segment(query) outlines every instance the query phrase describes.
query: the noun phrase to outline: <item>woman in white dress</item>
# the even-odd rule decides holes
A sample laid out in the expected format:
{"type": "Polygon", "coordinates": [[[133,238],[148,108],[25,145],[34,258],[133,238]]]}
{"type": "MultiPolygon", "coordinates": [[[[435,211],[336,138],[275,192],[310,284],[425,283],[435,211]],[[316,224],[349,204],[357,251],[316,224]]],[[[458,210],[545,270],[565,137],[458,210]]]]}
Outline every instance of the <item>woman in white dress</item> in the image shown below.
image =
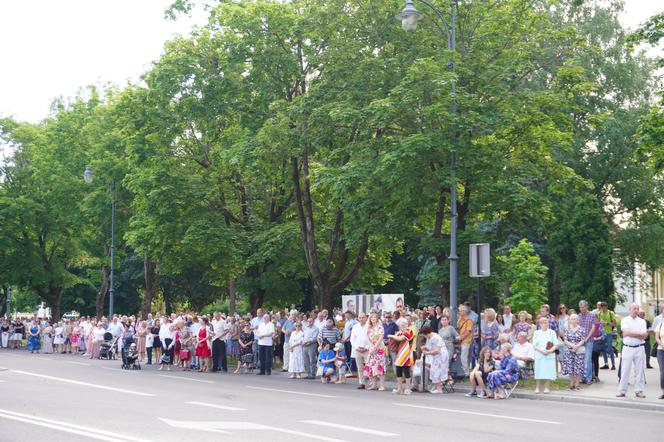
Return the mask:
{"type": "Polygon", "coordinates": [[[434,386],[431,391],[432,394],[438,394],[442,393],[442,383],[447,381],[448,377],[449,358],[449,354],[444,343],[443,339],[427,325],[420,330],[420,334],[426,337],[426,342],[422,349],[422,354],[426,356],[426,363],[429,368],[429,377],[434,386]]]}
{"type": "Polygon", "coordinates": [[[55,328],[54,332],[55,336],[53,343],[55,347],[55,353],[59,353],[63,352],[64,348],[65,341],[64,332],[64,327],[62,322],[59,322],[55,328]]]}
{"type": "Polygon", "coordinates": [[[294,331],[291,333],[289,341],[289,353],[290,351],[288,369],[291,374],[288,378],[301,378],[301,376],[304,371],[304,364],[302,344],[304,339],[304,335],[301,322],[296,322],[294,331]]]}
{"type": "Polygon", "coordinates": [[[47,322],[43,332],[43,353],[49,354],[53,353],[53,328],[49,322],[47,322]]]}

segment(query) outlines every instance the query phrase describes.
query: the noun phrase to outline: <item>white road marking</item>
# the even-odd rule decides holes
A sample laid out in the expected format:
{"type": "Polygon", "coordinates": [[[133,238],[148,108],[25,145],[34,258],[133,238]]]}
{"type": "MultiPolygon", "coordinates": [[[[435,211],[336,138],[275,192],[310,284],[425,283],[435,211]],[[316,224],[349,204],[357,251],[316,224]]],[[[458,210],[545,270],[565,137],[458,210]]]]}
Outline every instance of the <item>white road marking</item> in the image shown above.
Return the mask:
{"type": "Polygon", "coordinates": [[[31,358],[34,359],[50,361],[52,361],[55,359],[45,357],[35,356],[31,358]]]}
{"type": "Polygon", "coordinates": [[[335,428],[352,431],[374,435],[379,436],[385,436],[390,437],[399,436],[399,434],[382,431],[347,425],[333,423],[324,421],[314,420],[303,420],[299,422],[306,423],[321,426],[325,426],[335,428]]]}
{"type": "Polygon", "coordinates": [[[225,434],[233,434],[228,430],[269,431],[278,432],[300,436],[310,439],[314,439],[329,442],[347,442],[342,440],[314,434],[254,423],[241,421],[178,421],[162,418],[157,418],[161,421],[175,427],[201,431],[215,432],[225,434]]]}
{"type": "Polygon", "coordinates": [[[299,392],[297,391],[277,389],[261,387],[250,386],[246,386],[246,388],[257,390],[270,391],[283,393],[287,393],[306,396],[326,398],[336,398],[336,396],[320,394],[310,393],[299,392]]]}
{"type": "Polygon", "coordinates": [[[185,404],[193,405],[197,405],[207,407],[221,409],[231,411],[247,411],[246,409],[242,408],[235,407],[215,404],[208,403],[195,401],[187,401],[189,402],[185,402],[185,404]]]}
{"type": "Polygon", "coordinates": [[[89,427],[73,424],[67,422],[43,418],[31,415],[24,414],[2,409],[0,409],[0,418],[12,420],[65,432],[79,435],[95,439],[111,442],[148,442],[147,440],[89,427]]]}
{"type": "Polygon", "coordinates": [[[151,397],[156,396],[155,394],[145,393],[136,391],[96,384],[62,378],[46,375],[24,371],[18,370],[11,370],[12,372],[25,375],[30,376],[38,377],[51,380],[94,388],[105,390],[118,392],[140,396],[146,396],[151,397]]]}
{"type": "Polygon", "coordinates": [[[398,406],[422,409],[454,413],[474,415],[480,416],[522,421],[540,423],[556,425],[560,425],[561,422],[550,421],[544,420],[525,418],[502,415],[484,413],[452,409],[433,407],[416,405],[401,403],[393,403],[393,405],[398,406]]]}
{"type": "Polygon", "coordinates": [[[120,368],[106,367],[101,367],[102,369],[114,371],[126,371],[121,369],[120,368]]]}
{"type": "Polygon", "coordinates": [[[204,383],[208,383],[210,384],[214,383],[213,381],[197,379],[194,379],[180,376],[176,376],[160,374],[156,376],[174,379],[189,381],[204,383]]]}
{"type": "Polygon", "coordinates": [[[74,361],[62,361],[69,364],[71,364],[84,366],[88,366],[91,364],[87,363],[80,362],[74,361]]]}

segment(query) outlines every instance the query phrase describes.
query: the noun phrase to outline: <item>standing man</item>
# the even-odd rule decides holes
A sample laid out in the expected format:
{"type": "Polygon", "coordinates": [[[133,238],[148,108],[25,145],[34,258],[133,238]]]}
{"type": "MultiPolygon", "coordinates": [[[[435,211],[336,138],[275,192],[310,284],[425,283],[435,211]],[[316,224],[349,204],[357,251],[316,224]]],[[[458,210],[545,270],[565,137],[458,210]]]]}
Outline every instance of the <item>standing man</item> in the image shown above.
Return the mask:
{"type": "Polygon", "coordinates": [[[396,354],[399,347],[400,342],[393,339],[388,338],[389,335],[396,335],[397,331],[399,330],[396,324],[393,320],[391,312],[386,312],[384,316],[383,328],[384,330],[384,343],[387,348],[389,352],[389,359],[388,363],[392,365],[396,377],[396,354]]]}
{"type": "Polygon", "coordinates": [[[509,305],[505,305],[504,308],[503,318],[503,322],[505,329],[506,330],[510,330],[512,326],[514,316],[511,311],[511,307],[509,305]]]}
{"type": "Polygon", "coordinates": [[[347,363],[349,363],[351,368],[351,372],[353,372],[346,377],[354,376],[351,374],[357,372],[357,367],[354,360],[351,356],[352,352],[351,337],[352,328],[359,322],[355,318],[354,311],[348,310],[345,314],[346,319],[342,336],[342,340],[344,347],[347,363]]]}
{"type": "MultiPolygon", "coordinates": [[[[646,368],[651,369],[653,368],[650,362],[651,349],[650,340],[646,337],[644,344],[645,354],[646,368]]],[[[648,331],[652,330],[650,322],[645,318],[645,312],[640,310],[638,316],[646,322],[646,327],[648,331]]]]}
{"type": "Polygon", "coordinates": [[[257,375],[271,375],[273,352],[273,339],[275,332],[275,327],[270,318],[270,315],[264,314],[261,324],[257,328],[258,343],[260,362],[260,371],[257,375]]]}
{"type": "Polygon", "coordinates": [[[603,354],[603,360],[604,364],[600,369],[609,369],[608,360],[610,357],[611,365],[611,370],[615,370],[615,357],[612,344],[613,334],[613,330],[616,325],[616,317],[614,312],[609,310],[607,302],[600,302],[600,310],[598,314],[598,318],[601,326],[605,334],[606,345],[603,354]]]}
{"type": "Polygon", "coordinates": [[[250,325],[253,333],[254,333],[254,341],[252,346],[252,350],[254,363],[255,367],[259,360],[258,334],[258,328],[263,320],[263,310],[259,307],[256,312],[256,316],[250,321],[250,325]]]}
{"type": "Polygon", "coordinates": [[[595,314],[589,310],[587,301],[581,300],[579,303],[579,307],[580,313],[578,314],[579,320],[579,325],[583,331],[585,336],[585,360],[586,372],[582,384],[592,384],[593,370],[592,358],[593,340],[596,328],[599,326],[599,322],[595,314]]]}
{"type": "Polygon", "coordinates": [[[317,340],[319,333],[319,329],[315,326],[313,317],[308,317],[305,324],[303,324],[303,344],[302,342],[305,368],[307,374],[306,379],[315,379],[315,377],[317,366],[317,340]]]}
{"type": "Polygon", "coordinates": [[[460,305],[458,309],[458,315],[457,326],[461,348],[461,363],[464,374],[467,378],[469,374],[470,350],[473,339],[473,322],[468,316],[468,307],[465,305],[460,305]]]}
{"type": "Polygon", "coordinates": [[[645,355],[643,349],[644,341],[648,336],[648,332],[646,322],[638,316],[639,310],[639,305],[635,303],[630,305],[630,315],[622,319],[621,324],[623,348],[621,355],[621,375],[617,397],[625,397],[627,390],[632,366],[634,367],[635,377],[635,394],[637,398],[645,398],[643,391],[645,383],[645,363],[644,359],[645,355]]]}
{"type": "Polygon", "coordinates": [[[227,374],[227,367],[226,344],[225,340],[228,332],[226,325],[226,321],[222,318],[221,312],[215,312],[211,325],[213,330],[212,353],[212,372],[222,371],[227,374]]]}
{"type": "Polygon", "coordinates": [[[284,335],[283,352],[283,363],[282,372],[287,372],[289,363],[290,349],[289,345],[290,337],[295,328],[296,319],[297,311],[293,309],[290,312],[288,318],[284,322],[282,326],[282,331],[284,335]]]}
{"type": "Polygon", "coordinates": [[[368,356],[369,345],[367,317],[365,313],[361,312],[358,316],[358,322],[353,327],[351,331],[351,357],[355,359],[358,372],[358,379],[359,383],[357,389],[366,389],[364,381],[364,366],[368,356]]]}

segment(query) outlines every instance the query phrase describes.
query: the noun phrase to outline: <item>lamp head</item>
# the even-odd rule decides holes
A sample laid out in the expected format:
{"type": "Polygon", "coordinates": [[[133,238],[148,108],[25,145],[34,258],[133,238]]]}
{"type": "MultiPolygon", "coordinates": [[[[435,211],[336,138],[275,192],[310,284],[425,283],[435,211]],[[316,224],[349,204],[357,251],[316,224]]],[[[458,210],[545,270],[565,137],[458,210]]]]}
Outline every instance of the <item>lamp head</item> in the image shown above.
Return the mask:
{"type": "Polygon", "coordinates": [[[397,20],[401,21],[402,27],[405,31],[414,31],[417,27],[417,22],[423,18],[423,15],[418,12],[414,6],[413,0],[407,0],[406,5],[402,11],[395,16],[397,20]]]}
{"type": "Polygon", "coordinates": [[[88,167],[87,166],[83,174],[84,181],[89,184],[92,182],[93,178],[93,170],[88,167]]]}

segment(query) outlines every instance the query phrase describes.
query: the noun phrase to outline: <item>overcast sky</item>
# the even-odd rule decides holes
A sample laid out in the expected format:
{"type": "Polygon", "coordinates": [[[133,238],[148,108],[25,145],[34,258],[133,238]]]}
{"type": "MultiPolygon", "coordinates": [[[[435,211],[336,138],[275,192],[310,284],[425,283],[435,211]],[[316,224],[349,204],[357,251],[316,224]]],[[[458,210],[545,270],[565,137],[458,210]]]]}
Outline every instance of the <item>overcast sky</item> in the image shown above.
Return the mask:
{"type": "MultiPolygon", "coordinates": [[[[72,97],[78,89],[87,85],[109,82],[122,85],[128,80],[136,80],[162,52],[164,42],[177,33],[187,34],[192,25],[205,23],[205,15],[202,10],[193,18],[183,16],[175,22],[164,19],[164,11],[172,0],[0,0],[0,40],[2,47],[0,54],[0,116],[13,116],[17,119],[36,122],[48,115],[51,101],[57,96],[72,97]]],[[[664,3],[659,0],[626,0],[625,25],[632,28],[664,8],[664,3]]]]}

